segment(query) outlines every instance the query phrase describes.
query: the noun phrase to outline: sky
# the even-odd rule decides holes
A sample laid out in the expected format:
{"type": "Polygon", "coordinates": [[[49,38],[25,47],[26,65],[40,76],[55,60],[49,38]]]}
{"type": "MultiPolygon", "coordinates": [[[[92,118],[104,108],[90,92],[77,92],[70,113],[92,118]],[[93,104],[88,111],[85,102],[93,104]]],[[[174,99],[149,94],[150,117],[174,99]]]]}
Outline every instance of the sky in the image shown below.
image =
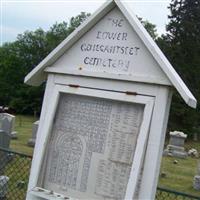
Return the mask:
{"type": "MultiPolygon", "coordinates": [[[[41,0],[0,0],[0,45],[6,42],[11,42],[16,40],[17,35],[22,33],[27,30],[32,31],[36,30],[37,28],[41,28],[47,30],[56,22],[69,21],[70,17],[78,15],[81,11],[92,13],[98,9],[106,0],[41,0]]],[[[165,26],[168,22],[169,9],[166,7],[170,4],[170,0],[122,0],[130,7],[137,16],[142,17],[145,21],[146,19],[157,26],[157,31],[159,35],[165,32],[165,26]]]]}

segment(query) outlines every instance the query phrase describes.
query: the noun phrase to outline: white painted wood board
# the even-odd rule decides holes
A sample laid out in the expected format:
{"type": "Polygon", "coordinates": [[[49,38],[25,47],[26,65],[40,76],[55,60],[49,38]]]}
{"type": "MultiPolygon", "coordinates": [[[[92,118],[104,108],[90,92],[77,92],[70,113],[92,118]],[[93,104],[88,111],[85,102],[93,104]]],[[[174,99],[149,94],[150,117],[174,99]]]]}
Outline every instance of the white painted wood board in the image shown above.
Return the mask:
{"type": "Polygon", "coordinates": [[[159,175],[163,149],[164,148],[164,144],[169,113],[170,105],[171,103],[172,91],[164,87],[159,87],[157,91],[157,94],[155,100],[154,109],[151,122],[150,131],[144,162],[144,167],[142,173],[140,188],[139,195],[138,199],[153,199],[155,198],[158,180],[159,175]]]}
{"type": "MultiPolygon", "coordinates": [[[[115,7],[117,7],[129,23],[131,27],[136,34],[140,39],[148,50],[153,59],[157,64],[160,68],[164,75],[156,79],[157,76],[151,76],[152,73],[140,76],[140,71],[135,71],[139,74],[132,75],[130,72],[129,75],[125,74],[121,77],[117,73],[115,77],[112,72],[110,78],[113,79],[126,80],[124,76],[127,75],[127,80],[132,81],[140,82],[155,83],[163,85],[173,85],[177,90],[186,103],[191,107],[195,108],[197,103],[194,97],[167,59],[147,32],[141,24],[133,12],[129,9],[125,3],[119,0],[110,0],[103,5],[85,22],[80,26],[68,37],[55,49],[35,68],[25,77],[25,83],[32,85],[39,85],[44,81],[46,77],[45,68],[49,67],[55,62],[81,38],[107,14],[115,7]],[[169,79],[166,82],[166,79],[162,77],[165,76],[169,79]]],[[[73,70],[65,71],[65,73],[74,75],[74,74],[86,76],[93,76],[98,77],[96,72],[90,71],[79,71],[72,69],[73,70]]],[[[99,77],[103,79],[103,73],[105,78],[109,78],[110,72],[104,72],[99,71],[99,77]]],[[[125,38],[122,32],[122,35],[118,35],[117,38],[125,38]]],[[[62,70],[57,69],[57,73],[63,73],[62,70]]],[[[110,60],[107,60],[107,65],[110,64],[110,60]]],[[[149,72],[148,66],[147,70],[143,72],[149,72]]],[[[122,62],[120,60],[120,66],[122,66],[122,62]]],[[[51,71],[50,67],[47,70],[47,71],[51,71]]],[[[88,64],[88,58],[86,62],[88,64]]],[[[128,65],[125,65],[127,69],[128,65]]],[[[52,71],[56,72],[52,68],[52,71]]],[[[120,26],[122,24],[118,23],[120,26]]],[[[81,69],[82,67],[78,68],[81,69]]],[[[116,66],[116,64],[113,65],[116,66]]]]}
{"type": "Polygon", "coordinates": [[[96,24],[67,51],[50,67],[45,71],[68,73],[87,75],[89,72],[89,75],[98,77],[100,75],[107,77],[117,78],[135,80],[139,76],[138,81],[160,83],[168,85],[171,85],[170,81],[162,71],[158,64],[132,27],[118,8],[114,8],[96,24]],[[120,74],[125,76],[116,76],[120,74]]]}
{"type": "MultiPolygon", "coordinates": [[[[93,77],[87,77],[87,80],[85,77],[81,76],[73,76],[67,75],[55,74],[54,77],[54,84],[62,85],[66,85],[67,86],[71,84],[72,85],[76,85],[82,87],[94,89],[108,90],[113,91],[124,92],[128,91],[130,92],[134,92],[141,95],[150,96],[156,96],[157,94],[157,88],[158,90],[159,86],[153,84],[135,83],[134,84],[131,82],[127,81],[122,83],[121,81],[109,79],[97,79],[93,77]]],[[[169,88],[171,87],[167,86],[165,87],[169,88]]]]}
{"type": "MultiPolygon", "coordinates": [[[[37,198],[34,194],[37,193],[35,189],[32,191],[34,183],[36,184],[39,181],[35,180],[39,177],[39,172],[41,171],[38,166],[42,166],[42,162],[41,159],[45,151],[46,143],[47,145],[47,140],[50,136],[49,135],[54,114],[55,114],[56,106],[59,98],[58,95],[58,91],[59,91],[90,96],[90,95],[107,99],[109,98],[124,101],[145,104],[145,109],[144,113],[145,119],[142,123],[141,132],[138,139],[138,144],[135,151],[137,160],[133,160],[134,166],[132,170],[132,176],[136,177],[130,180],[129,187],[134,184],[136,188],[137,180],[137,175],[139,170],[140,170],[145,148],[144,147],[145,142],[147,139],[148,127],[150,123],[152,106],[153,106],[153,97],[136,96],[128,95],[121,93],[117,93],[87,89],[81,89],[70,88],[66,86],[59,86],[57,91],[48,96],[54,96],[50,102],[51,106],[49,108],[47,112],[46,118],[44,122],[44,125],[41,131],[43,135],[38,142],[38,149],[36,155],[37,164],[38,164],[36,169],[32,169],[31,176],[30,178],[33,179],[32,184],[29,184],[29,190],[28,197],[31,199],[38,199],[41,195],[41,190],[38,194],[37,198]]],[[[42,195],[46,195],[46,199],[50,198],[50,191],[44,191],[42,195]]],[[[133,195],[131,192],[132,190],[128,190],[126,195],[133,195]]],[[[56,198],[55,193],[53,199],[56,198]]],[[[134,187],[133,189],[134,192],[134,187]]]]}

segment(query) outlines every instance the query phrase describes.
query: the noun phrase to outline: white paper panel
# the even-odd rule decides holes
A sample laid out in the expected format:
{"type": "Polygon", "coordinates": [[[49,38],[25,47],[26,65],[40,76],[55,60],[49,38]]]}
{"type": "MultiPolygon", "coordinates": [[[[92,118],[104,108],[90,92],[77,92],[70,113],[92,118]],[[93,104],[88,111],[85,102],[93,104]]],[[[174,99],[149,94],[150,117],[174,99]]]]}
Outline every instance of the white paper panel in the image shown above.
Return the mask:
{"type": "Polygon", "coordinates": [[[41,187],[67,196],[79,198],[112,199],[123,198],[125,194],[127,184],[135,149],[136,142],[143,116],[144,106],[140,104],[126,103],[117,101],[105,100],[98,98],[66,94],[62,94],[60,98],[49,142],[47,146],[46,161],[43,166],[44,174],[41,187]]]}

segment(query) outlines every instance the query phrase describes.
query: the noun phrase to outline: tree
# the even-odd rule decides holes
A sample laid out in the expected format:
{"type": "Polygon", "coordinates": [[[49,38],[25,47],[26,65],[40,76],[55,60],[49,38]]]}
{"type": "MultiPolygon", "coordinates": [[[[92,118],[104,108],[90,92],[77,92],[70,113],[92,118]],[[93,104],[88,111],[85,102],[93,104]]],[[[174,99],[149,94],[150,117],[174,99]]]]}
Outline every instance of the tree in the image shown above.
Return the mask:
{"type": "MultiPolygon", "coordinates": [[[[81,11],[80,15],[71,18],[68,22],[56,23],[46,32],[40,28],[34,31],[27,31],[22,34],[19,34],[16,41],[11,43],[7,43],[0,47],[0,105],[8,105],[15,109],[17,113],[26,113],[30,114],[35,113],[39,113],[41,108],[42,99],[45,85],[38,87],[34,87],[28,86],[23,83],[24,77],[46,57],[54,48],[72,32],[87,18],[90,14],[81,11]]],[[[155,39],[157,35],[155,26],[146,20],[144,21],[140,18],[141,22],[154,39],[155,39]]]]}
{"type": "Polygon", "coordinates": [[[31,114],[33,113],[40,112],[41,104],[45,85],[38,87],[34,87],[28,86],[23,83],[24,77],[48,55],[53,49],[86,19],[90,15],[83,12],[79,15],[71,18],[69,24],[65,22],[60,23],[56,23],[51,27],[49,31],[45,31],[40,28],[35,31],[27,31],[22,34],[19,34],[16,41],[11,43],[5,43],[0,49],[0,105],[8,105],[15,109],[19,113],[27,113],[31,114]]]}
{"type": "MultiPolygon", "coordinates": [[[[167,30],[167,34],[158,40],[159,45],[164,51],[167,55],[169,59],[186,84],[191,90],[194,95],[197,99],[197,101],[200,101],[200,48],[200,0],[172,0],[172,1],[169,7],[171,14],[169,17],[170,21],[166,28],[167,30]]],[[[200,132],[200,109],[199,104],[196,111],[192,109],[184,107],[182,101],[176,92],[173,99],[172,108],[170,118],[170,128],[182,130],[189,134],[198,131],[200,132]]]]}
{"type": "Polygon", "coordinates": [[[156,40],[158,36],[156,26],[157,25],[153,24],[147,20],[144,20],[140,17],[138,17],[138,18],[144,27],[153,39],[156,40]]]}

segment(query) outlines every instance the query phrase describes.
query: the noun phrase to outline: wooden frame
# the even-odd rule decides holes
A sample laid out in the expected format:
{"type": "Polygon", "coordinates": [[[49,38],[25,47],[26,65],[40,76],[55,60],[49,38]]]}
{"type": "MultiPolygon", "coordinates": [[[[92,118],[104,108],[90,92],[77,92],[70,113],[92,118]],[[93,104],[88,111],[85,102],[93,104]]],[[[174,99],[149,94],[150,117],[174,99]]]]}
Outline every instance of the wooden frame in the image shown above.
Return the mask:
{"type": "MultiPolygon", "coordinates": [[[[135,15],[123,1],[117,0],[110,0],[105,3],[87,20],[81,25],[72,33],[60,44],[37,66],[25,77],[25,83],[32,85],[39,85],[46,79],[45,68],[49,67],[61,56],[76,42],[89,30],[104,16],[112,9],[116,6],[119,8],[126,18],[131,25],[133,29],[139,36],[151,54],[153,59],[155,59],[166,76],[167,76],[171,83],[171,85],[175,87],[188,106],[193,107],[191,108],[196,108],[197,102],[195,98],[180,77],[176,72],[170,63],[162,52],[139,21],[135,15]]],[[[141,77],[135,77],[134,81],[144,82],[148,83],[148,81],[153,82],[158,82],[154,78],[150,80],[147,75],[147,79],[143,78],[141,81],[141,77]]],[[[74,73],[73,71],[69,73],[80,75],[82,73],[74,73]]],[[[118,77],[111,77],[114,79],[122,79],[118,77]]],[[[161,82],[156,84],[162,84],[165,82],[161,82]]],[[[125,82],[128,78],[126,75],[125,82]]],[[[91,77],[91,73],[87,74],[91,77]]],[[[83,73],[82,75],[87,75],[83,73]]],[[[49,72],[51,71],[49,68],[49,72]]]]}
{"type": "Polygon", "coordinates": [[[126,191],[125,199],[154,199],[156,191],[163,148],[172,94],[171,86],[175,88],[187,104],[191,107],[195,108],[197,103],[195,98],[184,83],[155,43],[148,34],[137,18],[121,0],[110,0],[101,7],[86,21],[81,25],[71,34],[25,77],[25,83],[32,85],[39,85],[47,78],[47,82],[40,120],[33,159],[30,176],[27,196],[26,200],[41,200],[46,199],[50,200],[61,199],[67,199],[61,195],[54,193],[43,188],[37,188],[37,184],[40,174],[39,174],[46,148],[57,106],[60,94],[64,93],[102,98],[117,101],[137,103],[145,105],[144,117],[143,122],[137,142],[138,142],[126,191]],[[76,66],[76,64],[56,63],[69,50],[86,34],[105,16],[116,6],[124,16],[147,50],[150,54],[152,60],[156,61],[155,65],[159,68],[161,76],[157,76],[157,73],[147,73],[151,70],[154,71],[154,63],[149,70],[147,61],[143,68],[138,68],[144,70],[144,74],[130,74],[124,74],[110,73],[110,71],[84,71],[82,67],[70,70],[70,66],[76,66]],[[162,71],[164,76],[162,80],[162,71]],[[78,87],[69,87],[73,85],[78,87]]]}
{"type": "Polygon", "coordinates": [[[152,116],[150,130],[144,163],[144,167],[141,180],[141,187],[138,199],[155,199],[155,197],[159,175],[161,162],[163,151],[167,125],[168,121],[169,111],[171,103],[172,94],[173,92],[169,88],[161,86],[157,88],[157,92],[155,100],[154,108],[152,116]]]}
{"type": "Polygon", "coordinates": [[[43,134],[37,147],[41,153],[35,151],[35,160],[32,162],[36,162],[37,159],[37,168],[33,169],[32,173],[30,178],[32,182],[31,187],[29,183],[29,188],[28,195],[32,194],[28,199],[36,200],[41,198],[50,199],[60,199],[65,197],[60,194],[55,193],[51,194],[51,192],[43,188],[38,188],[37,183],[39,176],[39,174],[44,156],[45,151],[47,144],[48,138],[51,134],[51,130],[60,95],[61,93],[74,94],[93,97],[97,97],[107,99],[119,101],[128,102],[145,105],[144,109],[144,113],[139,135],[137,140],[137,144],[133,161],[132,165],[131,174],[128,183],[126,192],[125,199],[129,199],[134,196],[135,191],[137,186],[139,173],[141,169],[145,154],[146,147],[148,137],[149,129],[152,113],[154,102],[154,97],[144,96],[139,95],[135,96],[120,92],[114,92],[98,90],[81,88],[74,88],[67,86],[55,85],[54,89],[49,97],[47,108],[43,125],[38,132],[42,132],[43,134]]]}

